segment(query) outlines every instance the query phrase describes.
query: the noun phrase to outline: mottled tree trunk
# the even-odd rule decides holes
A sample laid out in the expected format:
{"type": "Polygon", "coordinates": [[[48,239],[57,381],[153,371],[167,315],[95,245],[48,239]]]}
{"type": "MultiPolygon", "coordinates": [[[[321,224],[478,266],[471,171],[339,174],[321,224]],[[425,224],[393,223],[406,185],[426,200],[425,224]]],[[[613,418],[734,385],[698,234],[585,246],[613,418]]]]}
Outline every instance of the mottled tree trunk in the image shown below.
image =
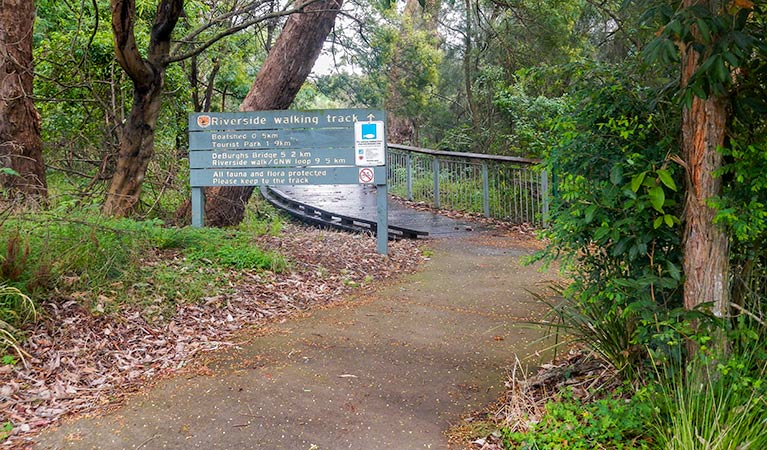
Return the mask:
{"type": "Polygon", "coordinates": [[[120,217],[129,215],[139,202],[142,185],[148,165],[154,153],[154,132],[160,109],[165,70],[170,49],[171,35],[183,10],[183,0],[159,0],[146,58],[141,55],[138,49],[134,32],[136,7],[135,0],[111,0],[112,14],[112,25],[117,59],[123,69],[132,80],[134,89],[132,111],[121,132],[120,145],[115,173],[111,181],[103,209],[106,214],[120,217]]]}
{"type": "Polygon", "coordinates": [[[162,83],[162,76],[158,71],[158,80],[150,84],[147,90],[134,89],[133,103],[130,115],[121,131],[120,144],[115,172],[111,181],[104,205],[104,213],[120,217],[128,216],[133,211],[139,200],[143,181],[149,164],[154,154],[154,132],[161,104],[162,83]]]}
{"type": "MultiPolygon", "coordinates": [[[[325,40],[332,28],[343,0],[322,0],[314,2],[304,0],[308,5],[303,12],[291,15],[269,53],[240,109],[242,111],[274,110],[288,108],[311,71],[320,53],[325,40]]],[[[241,222],[244,216],[245,206],[253,191],[254,187],[214,187],[206,189],[206,223],[212,226],[229,226],[241,222]]]]}
{"type": "MultiPolygon", "coordinates": [[[[682,121],[682,156],[686,164],[687,174],[687,193],[684,218],[685,225],[684,234],[684,307],[690,311],[702,303],[713,302],[713,313],[719,317],[727,317],[729,313],[729,247],[727,234],[713,222],[716,212],[708,203],[711,198],[721,194],[721,179],[713,175],[722,165],[722,156],[718,149],[724,144],[728,107],[726,98],[711,95],[708,99],[694,98],[690,107],[684,107],[682,121]]],[[[701,55],[690,46],[682,49],[682,86],[686,87],[690,79],[701,64],[701,55]]],[[[700,0],[684,0],[684,6],[689,7],[697,4],[708,5],[700,0]]]]}
{"type": "Polygon", "coordinates": [[[38,201],[45,199],[47,195],[47,189],[42,152],[40,117],[35,108],[32,100],[33,80],[32,45],[34,14],[34,5],[32,0],[0,0],[0,167],[12,168],[20,176],[0,175],[1,184],[10,191],[12,195],[19,195],[23,198],[38,201]]]}

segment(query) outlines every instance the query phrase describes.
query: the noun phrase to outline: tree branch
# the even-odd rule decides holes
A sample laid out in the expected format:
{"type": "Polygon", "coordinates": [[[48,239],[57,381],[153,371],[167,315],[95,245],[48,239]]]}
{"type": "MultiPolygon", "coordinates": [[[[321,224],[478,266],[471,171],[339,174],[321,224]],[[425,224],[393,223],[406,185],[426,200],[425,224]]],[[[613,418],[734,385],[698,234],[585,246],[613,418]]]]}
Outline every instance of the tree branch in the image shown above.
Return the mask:
{"type": "MultiPolygon", "coordinates": [[[[312,0],[300,7],[266,14],[241,23],[236,26],[227,29],[215,35],[188,52],[169,56],[165,61],[166,64],[181,61],[198,55],[219,41],[233,34],[262,22],[297,13],[302,13],[305,7],[321,0],[312,0]]],[[[199,35],[196,30],[191,34],[199,35]]]]}
{"type": "Polygon", "coordinates": [[[145,62],[138,50],[135,35],[135,0],[111,0],[112,25],[116,57],[120,65],[126,73],[134,82],[139,83],[151,77],[152,75],[152,69],[145,62]]]}

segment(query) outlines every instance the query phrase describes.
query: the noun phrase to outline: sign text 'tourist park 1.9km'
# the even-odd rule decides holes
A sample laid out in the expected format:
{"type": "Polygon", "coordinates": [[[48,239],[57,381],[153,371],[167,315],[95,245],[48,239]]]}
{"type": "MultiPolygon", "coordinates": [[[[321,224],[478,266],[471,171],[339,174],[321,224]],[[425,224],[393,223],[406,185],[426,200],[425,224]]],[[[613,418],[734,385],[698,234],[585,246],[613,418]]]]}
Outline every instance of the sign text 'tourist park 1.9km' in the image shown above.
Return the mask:
{"type": "Polygon", "coordinates": [[[190,179],[192,190],[193,226],[202,226],[204,205],[203,187],[218,186],[304,185],[337,184],[376,184],[378,193],[379,230],[387,230],[388,222],[382,228],[381,209],[386,209],[386,137],[383,111],[364,109],[340,109],[336,110],[298,111],[283,110],[236,113],[193,113],[189,115],[190,179]]]}

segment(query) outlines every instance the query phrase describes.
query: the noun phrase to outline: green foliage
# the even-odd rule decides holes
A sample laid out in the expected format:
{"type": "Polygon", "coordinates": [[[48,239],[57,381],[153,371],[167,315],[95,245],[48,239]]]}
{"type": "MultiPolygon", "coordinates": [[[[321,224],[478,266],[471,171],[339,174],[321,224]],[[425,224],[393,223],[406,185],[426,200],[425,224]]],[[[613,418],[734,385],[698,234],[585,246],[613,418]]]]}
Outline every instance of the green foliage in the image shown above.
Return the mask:
{"type": "Polygon", "coordinates": [[[510,127],[509,132],[504,137],[508,153],[534,157],[539,157],[547,152],[556,143],[557,135],[552,128],[555,122],[569,110],[571,106],[568,102],[566,97],[552,98],[541,96],[533,97],[526,94],[523,83],[517,83],[495,92],[495,104],[503,113],[510,127]]]}
{"type": "Polygon", "coordinates": [[[735,345],[731,354],[724,358],[717,358],[704,349],[698,356],[683,369],[677,366],[676,370],[658,370],[656,383],[650,386],[657,392],[657,409],[652,430],[658,448],[679,450],[708,448],[719,449],[764,448],[767,443],[767,435],[764,431],[767,424],[767,364],[764,341],[765,333],[756,334],[752,325],[737,327],[731,338],[735,345]]]}
{"type": "Polygon", "coordinates": [[[502,429],[505,448],[529,450],[582,449],[608,448],[613,449],[646,449],[651,447],[644,437],[647,418],[652,415],[653,405],[647,399],[638,396],[628,399],[619,396],[600,399],[590,403],[584,403],[566,390],[558,401],[549,401],[545,406],[545,413],[539,422],[533,424],[527,432],[511,432],[502,429]]]}
{"type": "MultiPolygon", "coordinates": [[[[747,68],[759,53],[763,58],[767,53],[767,42],[764,38],[763,6],[756,6],[749,1],[733,3],[711,3],[718,6],[710,6],[704,3],[698,4],[685,8],[675,8],[668,4],[661,4],[648,9],[646,18],[654,17],[663,25],[656,39],[652,40],[643,50],[647,58],[668,65],[678,62],[678,50],[680,46],[691,50],[698,54],[700,62],[685,88],[681,93],[683,102],[689,106],[694,96],[705,99],[711,96],[729,96],[733,88],[742,84],[749,75],[740,69],[747,68]]],[[[749,104],[759,107],[763,110],[767,105],[763,97],[748,100],[749,104]]]]}
{"type": "Polygon", "coordinates": [[[731,148],[721,148],[722,153],[730,162],[726,164],[718,171],[717,175],[733,181],[727,184],[728,190],[725,196],[715,200],[717,211],[716,221],[726,225],[732,232],[735,238],[741,242],[758,242],[764,239],[767,228],[767,176],[763,169],[767,164],[767,141],[744,145],[735,140],[730,140],[731,148]]]}
{"type": "Polygon", "coordinates": [[[375,84],[373,80],[369,77],[353,74],[342,73],[338,74],[320,76],[315,82],[317,91],[322,95],[339,103],[344,107],[348,108],[361,107],[380,107],[383,103],[383,91],[382,86],[375,84]]]}
{"type": "Polygon", "coordinates": [[[373,41],[373,46],[382,48],[381,65],[383,71],[380,75],[388,84],[387,109],[391,112],[400,116],[419,120],[434,98],[435,90],[439,80],[439,67],[443,56],[436,43],[436,36],[428,30],[422,30],[413,25],[412,19],[405,17],[399,27],[382,28],[373,41]]]}
{"type": "MultiPolygon", "coordinates": [[[[65,167],[70,170],[89,173],[97,169],[102,159],[101,151],[115,148],[117,141],[116,129],[130,99],[130,83],[116,66],[110,21],[104,19],[110,17],[109,1],[101,0],[97,2],[77,3],[50,1],[36,2],[36,15],[34,44],[36,106],[42,117],[42,136],[49,165],[58,168],[65,167]]],[[[139,34],[147,29],[139,26],[139,34]]]]}
{"type": "Polygon", "coordinates": [[[679,234],[681,199],[679,189],[681,172],[669,159],[668,155],[675,147],[673,127],[678,122],[662,110],[654,109],[657,92],[643,87],[635,74],[622,72],[619,67],[595,67],[588,73],[589,85],[572,93],[579,105],[572,113],[563,117],[557,125],[560,141],[551,151],[548,164],[550,171],[558,176],[551,225],[544,233],[552,242],[538,257],[544,259],[565,256],[565,270],[571,271],[573,282],[564,295],[572,297],[577,313],[568,315],[581,318],[579,327],[585,331],[584,337],[619,369],[627,367],[644,352],[643,345],[659,345],[653,337],[658,333],[646,329],[681,303],[681,254],[679,234]],[[588,333],[589,328],[603,331],[588,333]]]}
{"type": "MultiPolygon", "coordinates": [[[[273,216],[267,220],[251,217],[244,229],[180,228],[165,227],[160,220],[141,221],[105,218],[92,210],[72,210],[64,207],[31,217],[11,217],[0,233],[0,253],[3,257],[0,283],[4,283],[36,297],[63,295],[81,300],[86,306],[102,312],[107,308],[118,308],[123,303],[161,302],[166,308],[178,302],[192,302],[226,288],[230,269],[281,271],[287,269],[287,263],[279,254],[261,251],[253,241],[259,229],[264,233],[277,233],[280,229],[279,219],[273,216]]],[[[14,314],[21,317],[20,308],[13,307],[14,314]]]]}

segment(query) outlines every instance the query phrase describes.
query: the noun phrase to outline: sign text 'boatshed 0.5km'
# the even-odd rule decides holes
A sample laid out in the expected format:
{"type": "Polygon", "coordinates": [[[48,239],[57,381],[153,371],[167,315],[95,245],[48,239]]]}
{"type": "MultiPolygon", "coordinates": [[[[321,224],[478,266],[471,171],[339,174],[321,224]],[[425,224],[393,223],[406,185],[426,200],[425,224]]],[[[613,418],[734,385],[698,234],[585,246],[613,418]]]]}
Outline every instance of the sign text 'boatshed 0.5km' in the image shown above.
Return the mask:
{"type": "Polygon", "coordinates": [[[378,221],[378,248],[379,253],[386,253],[387,242],[388,214],[386,198],[386,131],[383,111],[364,109],[341,109],[337,110],[297,111],[282,110],[239,113],[193,113],[189,115],[190,181],[192,188],[193,226],[203,226],[204,196],[202,187],[221,186],[304,185],[339,184],[373,184],[377,185],[378,221]]]}

